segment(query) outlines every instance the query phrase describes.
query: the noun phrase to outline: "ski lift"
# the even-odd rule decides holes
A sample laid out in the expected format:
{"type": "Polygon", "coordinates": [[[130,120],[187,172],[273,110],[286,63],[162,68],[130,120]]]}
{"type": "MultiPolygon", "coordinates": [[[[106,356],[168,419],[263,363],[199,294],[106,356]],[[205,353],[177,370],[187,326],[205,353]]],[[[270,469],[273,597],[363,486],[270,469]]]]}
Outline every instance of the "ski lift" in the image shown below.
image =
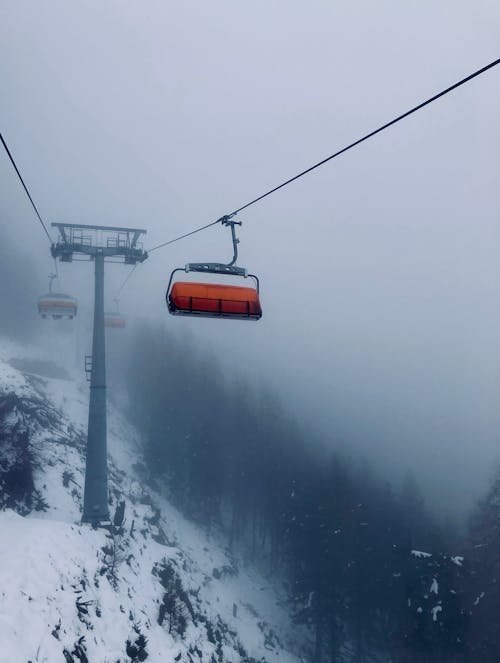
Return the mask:
{"type": "Polygon", "coordinates": [[[235,225],[241,225],[241,222],[233,221],[229,215],[221,218],[222,225],[231,227],[234,254],[232,260],[229,264],[213,263],[189,263],[183,268],[175,268],[171,274],[166,295],[166,299],[169,312],[174,315],[251,320],[258,320],[262,317],[262,313],[259,296],[259,279],[254,275],[248,273],[246,269],[239,267],[235,264],[238,256],[237,245],[240,241],[236,238],[235,225]],[[250,278],[254,280],[255,287],[210,283],[177,281],[172,284],[175,273],[179,271],[222,275],[226,276],[250,278]]]}
{"type": "Polygon", "coordinates": [[[126,324],[125,319],[119,312],[119,304],[118,299],[114,299],[116,307],[116,312],[105,312],[104,317],[104,326],[108,328],[121,329],[125,328],[126,324]]]}
{"type": "Polygon", "coordinates": [[[41,317],[45,319],[49,317],[56,319],[67,318],[72,319],[76,316],[77,310],[77,299],[67,294],[52,292],[52,281],[58,277],[54,274],[49,274],[49,292],[38,299],[38,311],[41,317]]]}

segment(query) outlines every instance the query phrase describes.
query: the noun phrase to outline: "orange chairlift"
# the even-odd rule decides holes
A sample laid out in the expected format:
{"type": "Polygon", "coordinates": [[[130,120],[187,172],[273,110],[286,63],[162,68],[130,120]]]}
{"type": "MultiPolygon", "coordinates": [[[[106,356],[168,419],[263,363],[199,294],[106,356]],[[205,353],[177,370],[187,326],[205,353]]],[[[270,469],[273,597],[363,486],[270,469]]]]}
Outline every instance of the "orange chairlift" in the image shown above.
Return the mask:
{"type": "Polygon", "coordinates": [[[175,268],[171,274],[166,295],[166,299],[169,312],[174,315],[251,320],[258,320],[262,317],[262,313],[259,296],[259,279],[244,268],[239,267],[235,264],[238,256],[237,245],[240,241],[236,238],[235,225],[241,225],[241,222],[233,221],[230,215],[221,218],[222,224],[231,229],[234,255],[231,262],[227,264],[215,263],[189,263],[183,268],[175,268]],[[172,284],[175,273],[179,271],[221,275],[235,277],[253,278],[255,287],[210,283],[178,281],[172,284]]]}
{"type": "Polygon", "coordinates": [[[54,319],[68,318],[73,319],[76,315],[78,306],[75,298],[66,294],[53,292],[52,285],[53,280],[57,278],[56,274],[49,274],[49,292],[38,299],[38,311],[42,318],[52,317],[54,319]]]}
{"type": "Polygon", "coordinates": [[[104,324],[106,328],[121,329],[125,328],[126,324],[125,319],[120,313],[119,308],[119,303],[118,299],[114,299],[116,311],[112,312],[105,312],[104,317],[104,324]]]}

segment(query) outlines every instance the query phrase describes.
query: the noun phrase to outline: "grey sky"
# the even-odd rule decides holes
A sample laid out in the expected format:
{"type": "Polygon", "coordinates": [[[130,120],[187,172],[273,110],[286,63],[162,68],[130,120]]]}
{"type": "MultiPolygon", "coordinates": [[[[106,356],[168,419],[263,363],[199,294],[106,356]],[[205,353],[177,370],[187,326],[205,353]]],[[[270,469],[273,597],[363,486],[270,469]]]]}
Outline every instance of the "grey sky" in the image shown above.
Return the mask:
{"type": "MultiPolygon", "coordinates": [[[[500,53],[500,5],[494,0],[339,2],[330,1],[94,2],[0,2],[0,124],[45,219],[147,227],[147,247],[213,220],[495,58],[500,53]]],[[[500,70],[495,69],[410,119],[241,214],[241,263],[261,276],[264,319],[256,324],[168,319],[168,326],[192,332],[237,370],[278,387],[298,417],[314,421],[336,441],[364,451],[390,473],[413,466],[433,501],[466,507],[483,487],[500,448],[500,198],[500,70]]],[[[223,260],[231,254],[228,232],[215,228],[155,254],[135,274],[122,300],[123,310],[154,318],[166,317],[163,297],[170,270],[190,260],[223,260]]],[[[41,275],[49,271],[47,244],[5,158],[0,159],[1,213],[16,242],[27,242],[39,259],[41,275]]],[[[62,266],[65,287],[85,300],[91,293],[88,265],[62,266]]],[[[109,296],[115,291],[126,271],[112,265],[108,270],[109,296]]]]}

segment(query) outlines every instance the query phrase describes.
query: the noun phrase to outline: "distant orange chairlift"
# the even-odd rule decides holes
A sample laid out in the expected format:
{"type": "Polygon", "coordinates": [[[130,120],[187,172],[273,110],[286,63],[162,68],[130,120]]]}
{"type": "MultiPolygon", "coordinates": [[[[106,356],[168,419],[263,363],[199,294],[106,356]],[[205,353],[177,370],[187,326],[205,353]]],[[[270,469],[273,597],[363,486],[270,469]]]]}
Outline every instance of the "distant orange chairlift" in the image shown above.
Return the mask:
{"type": "Polygon", "coordinates": [[[41,296],[38,300],[38,311],[41,317],[45,319],[49,317],[56,319],[67,318],[72,319],[77,315],[78,304],[76,298],[66,294],[53,292],[52,285],[53,280],[57,278],[56,274],[49,274],[49,293],[41,296]]]}
{"type": "Polygon", "coordinates": [[[114,299],[116,310],[113,312],[104,312],[104,325],[106,328],[121,329],[125,328],[126,326],[125,318],[120,314],[119,307],[119,303],[117,299],[114,299]]]}
{"type": "Polygon", "coordinates": [[[221,218],[222,225],[231,228],[234,255],[232,260],[229,264],[213,263],[189,263],[183,268],[174,269],[170,277],[166,295],[166,299],[169,312],[173,315],[249,320],[258,320],[263,316],[259,296],[259,279],[244,268],[239,267],[235,264],[238,256],[237,247],[239,241],[236,237],[235,225],[242,225],[228,216],[221,218]],[[255,287],[241,286],[212,283],[177,281],[172,284],[175,273],[180,271],[213,274],[254,279],[255,287]]]}

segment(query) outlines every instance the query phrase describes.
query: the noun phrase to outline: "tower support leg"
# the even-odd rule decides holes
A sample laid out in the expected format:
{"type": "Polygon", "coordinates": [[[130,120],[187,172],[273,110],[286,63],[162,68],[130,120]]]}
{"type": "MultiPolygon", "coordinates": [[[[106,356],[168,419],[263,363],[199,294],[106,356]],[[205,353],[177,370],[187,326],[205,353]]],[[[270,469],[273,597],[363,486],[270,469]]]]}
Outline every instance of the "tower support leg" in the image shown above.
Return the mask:
{"type": "Polygon", "coordinates": [[[95,257],[95,287],[92,362],[88,426],[83,513],[82,521],[96,525],[109,520],[107,477],[107,441],[105,343],[104,318],[104,254],[98,252],[95,257]]]}

